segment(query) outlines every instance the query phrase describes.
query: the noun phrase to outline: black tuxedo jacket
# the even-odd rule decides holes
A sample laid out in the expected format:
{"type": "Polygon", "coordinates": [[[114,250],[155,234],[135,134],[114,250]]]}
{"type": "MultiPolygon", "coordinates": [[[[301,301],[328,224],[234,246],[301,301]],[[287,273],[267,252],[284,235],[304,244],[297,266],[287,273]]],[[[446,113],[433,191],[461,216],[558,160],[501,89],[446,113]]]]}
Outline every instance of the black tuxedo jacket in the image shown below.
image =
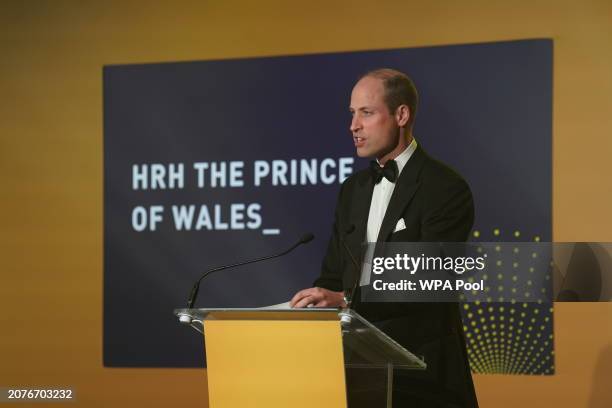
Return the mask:
{"type": "MultiPolygon", "coordinates": [[[[459,308],[456,303],[372,303],[362,302],[359,290],[354,294],[352,308],[372,322],[413,353],[424,357],[428,367],[424,372],[396,371],[394,387],[394,406],[402,406],[400,400],[421,407],[475,407],[477,404],[467,357],[459,308]]],[[[429,157],[419,145],[403,169],[397,181],[378,236],[378,242],[455,242],[466,241],[473,225],[474,209],[471,191],[462,177],[445,165],[429,157]],[[394,233],[395,226],[402,217],[407,228],[394,233]]],[[[366,231],[370,204],[374,185],[369,168],[351,175],[342,185],[336,209],[333,233],[323,262],[321,275],[313,285],[336,291],[351,289],[358,278],[356,269],[340,240],[343,239],[354,256],[362,252],[362,245],[366,239],[366,231]]]]}

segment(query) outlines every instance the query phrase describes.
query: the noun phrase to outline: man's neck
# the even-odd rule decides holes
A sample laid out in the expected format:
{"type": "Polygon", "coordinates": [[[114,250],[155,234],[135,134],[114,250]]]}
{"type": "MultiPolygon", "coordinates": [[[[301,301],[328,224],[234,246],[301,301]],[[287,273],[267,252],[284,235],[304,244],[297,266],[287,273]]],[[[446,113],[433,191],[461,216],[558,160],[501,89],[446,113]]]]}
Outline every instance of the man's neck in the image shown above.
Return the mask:
{"type": "Polygon", "coordinates": [[[377,158],[378,163],[382,166],[384,166],[388,160],[393,160],[403,152],[409,146],[413,139],[411,132],[400,136],[399,142],[397,146],[390,152],[379,158],[377,158]]]}

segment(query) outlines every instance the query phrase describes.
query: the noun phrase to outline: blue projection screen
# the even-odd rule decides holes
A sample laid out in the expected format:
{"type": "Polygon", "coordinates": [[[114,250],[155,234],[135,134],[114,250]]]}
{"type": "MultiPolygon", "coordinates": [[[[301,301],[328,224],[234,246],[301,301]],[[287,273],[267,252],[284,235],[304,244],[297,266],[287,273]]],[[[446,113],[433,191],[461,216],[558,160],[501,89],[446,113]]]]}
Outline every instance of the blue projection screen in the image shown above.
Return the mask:
{"type": "MultiPolygon", "coordinates": [[[[315,241],[282,258],[213,275],[201,286],[197,307],[252,307],[285,302],[298,290],[310,286],[319,273],[320,263],[330,235],[335,202],[342,180],[368,162],[355,157],[348,110],[351,88],[362,73],[383,66],[406,72],[416,83],[421,99],[414,131],[415,137],[428,153],[458,170],[470,184],[475,198],[476,214],[474,240],[495,241],[551,240],[552,160],[552,41],[542,39],[480,44],[228,60],[105,66],[103,72],[104,104],[104,365],[116,367],[196,367],[205,365],[201,337],[190,328],[179,325],[172,309],[185,307],[192,284],[207,268],[274,253],[287,247],[308,231],[316,236],[315,241]]],[[[536,318],[538,336],[505,351],[489,344],[506,342],[499,331],[489,333],[488,343],[468,336],[470,359],[474,371],[549,374],[554,372],[551,304],[530,304],[514,316],[527,322],[536,318]]],[[[475,315],[510,316],[510,309],[491,305],[468,305],[463,312],[467,330],[482,327],[475,315]]]]}

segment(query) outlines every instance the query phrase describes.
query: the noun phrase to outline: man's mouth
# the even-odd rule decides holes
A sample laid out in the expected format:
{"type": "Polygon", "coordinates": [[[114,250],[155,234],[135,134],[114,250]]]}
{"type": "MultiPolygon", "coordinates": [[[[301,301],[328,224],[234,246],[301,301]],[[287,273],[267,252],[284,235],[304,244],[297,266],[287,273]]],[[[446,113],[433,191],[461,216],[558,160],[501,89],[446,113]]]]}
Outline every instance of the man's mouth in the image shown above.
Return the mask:
{"type": "Polygon", "coordinates": [[[363,146],[365,142],[365,138],[361,137],[355,137],[357,136],[353,137],[355,146],[358,147],[359,147],[363,146]]]}

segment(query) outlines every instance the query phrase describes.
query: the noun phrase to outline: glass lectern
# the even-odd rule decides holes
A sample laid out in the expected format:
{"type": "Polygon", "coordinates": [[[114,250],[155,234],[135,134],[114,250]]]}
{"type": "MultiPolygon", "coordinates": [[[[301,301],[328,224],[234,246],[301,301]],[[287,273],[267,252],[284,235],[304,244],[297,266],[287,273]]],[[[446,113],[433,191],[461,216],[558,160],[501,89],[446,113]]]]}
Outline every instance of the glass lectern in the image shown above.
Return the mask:
{"type": "Polygon", "coordinates": [[[426,363],[397,343],[353,310],[339,309],[306,308],[302,309],[176,309],[174,313],[181,323],[190,325],[205,336],[208,373],[209,407],[214,408],[237,407],[301,407],[324,406],[328,408],[347,407],[347,384],[345,372],[360,372],[373,383],[384,383],[385,387],[376,406],[391,407],[393,395],[393,369],[422,370],[426,368],[426,363]]]}

